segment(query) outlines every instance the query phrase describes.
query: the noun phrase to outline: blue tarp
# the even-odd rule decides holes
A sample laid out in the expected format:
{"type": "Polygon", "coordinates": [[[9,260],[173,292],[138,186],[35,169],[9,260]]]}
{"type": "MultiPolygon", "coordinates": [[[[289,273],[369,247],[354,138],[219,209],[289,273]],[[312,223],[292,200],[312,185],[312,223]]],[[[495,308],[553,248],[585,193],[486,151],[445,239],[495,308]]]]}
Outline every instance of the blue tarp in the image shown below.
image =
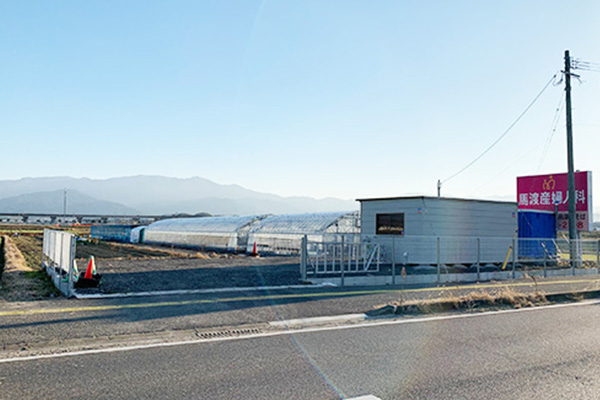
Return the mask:
{"type": "Polygon", "coordinates": [[[556,238],[556,223],[554,213],[530,211],[519,211],[518,216],[518,238],[519,236],[518,251],[519,259],[543,259],[545,255],[549,258],[556,257],[556,244],[554,239],[556,238]]]}

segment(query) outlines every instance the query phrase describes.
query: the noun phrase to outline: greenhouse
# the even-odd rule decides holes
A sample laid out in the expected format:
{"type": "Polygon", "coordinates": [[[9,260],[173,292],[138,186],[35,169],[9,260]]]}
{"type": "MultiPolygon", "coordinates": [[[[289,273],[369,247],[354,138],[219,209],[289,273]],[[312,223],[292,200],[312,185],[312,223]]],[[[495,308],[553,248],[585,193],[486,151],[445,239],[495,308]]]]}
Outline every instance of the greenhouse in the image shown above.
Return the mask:
{"type": "Polygon", "coordinates": [[[143,243],[144,236],[146,227],[148,226],[142,225],[143,226],[138,226],[132,229],[130,235],[130,242],[133,243],[143,243]]]}
{"type": "Polygon", "coordinates": [[[255,244],[260,254],[296,254],[300,252],[302,236],[306,235],[309,240],[322,240],[329,235],[333,238],[337,234],[359,234],[359,217],[358,212],[329,212],[327,213],[297,214],[186,218],[168,219],[155,222],[145,227],[140,242],[151,244],[240,252],[252,252],[255,244]]]}
{"type": "Polygon", "coordinates": [[[332,212],[322,213],[300,214],[272,215],[253,224],[248,235],[248,250],[256,244],[259,253],[286,254],[296,254],[300,252],[302,237],[306,235],[308,240],[315,241],[335,241],[338,234],[356,234],[360,233],[359,212],[332,212]]]}
{"type": "Polygon", "coordinates": [[[147,226],[143,235],[142,243],[183,247],[230,251],[245,251],[247,243],[247,234],[252,223],[266,216],[248,216],[208,217],[166,219],[155,222],[147,226]]]}
{"type": "Polygon", "coordinates": [[[92,225],[90,232],[90,237],[97,239],[120,242],[130,242],[131,232],[134,227],[130,225],[92,225]]]}

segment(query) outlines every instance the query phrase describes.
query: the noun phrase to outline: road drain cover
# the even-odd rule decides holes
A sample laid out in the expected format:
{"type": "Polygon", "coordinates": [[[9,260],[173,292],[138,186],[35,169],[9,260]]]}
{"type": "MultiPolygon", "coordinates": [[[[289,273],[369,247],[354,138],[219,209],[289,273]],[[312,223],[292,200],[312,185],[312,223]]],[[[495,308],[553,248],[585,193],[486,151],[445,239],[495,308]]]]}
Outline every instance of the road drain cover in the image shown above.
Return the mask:
{"type": "Polygon", "coordinates": [[[246,335],[257,334],[261,332],[259,328],[250,328],[246,329],[238,329],[226,330],[203,332],[197,332],[197,336],[201,338],[207,338],[205,339],[225,337],[240,336],[246,335]]]}

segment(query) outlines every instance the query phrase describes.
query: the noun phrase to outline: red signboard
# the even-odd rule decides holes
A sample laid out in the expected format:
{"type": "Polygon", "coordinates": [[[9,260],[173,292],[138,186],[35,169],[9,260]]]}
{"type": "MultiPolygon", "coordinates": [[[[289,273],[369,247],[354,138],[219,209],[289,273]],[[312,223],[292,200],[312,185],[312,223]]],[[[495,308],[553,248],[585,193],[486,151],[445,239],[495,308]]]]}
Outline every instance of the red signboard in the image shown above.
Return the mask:
{"type": "MultiPolygon", "coordinates": [[[[568,217],[566,222],[564,216],[568,211],[569,196],[568,187],[568,173],[557,174],[517,177],[517,194],[518,208],[522,210],[532,210],[558,212],[559,221],[558,226],[559,230],[568,229],[568,217]]],[[[591,171],[575,172],[575,193],[577,225],[579,230],[589,230],[591,225],[590,220],[592,216],[592,190],[591,177],[591,171]]]]}

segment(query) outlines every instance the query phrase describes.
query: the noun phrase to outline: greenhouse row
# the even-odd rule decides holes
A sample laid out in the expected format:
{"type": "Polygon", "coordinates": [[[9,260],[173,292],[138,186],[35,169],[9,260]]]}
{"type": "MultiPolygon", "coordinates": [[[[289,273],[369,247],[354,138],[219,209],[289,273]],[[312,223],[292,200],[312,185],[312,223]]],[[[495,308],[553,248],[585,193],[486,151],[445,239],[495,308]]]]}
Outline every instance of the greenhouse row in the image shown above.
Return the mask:
{"type": "Polygon", "coordinates": [[[255,245],[258,253],[283,254],[296,254],[300,251],[302,238],[306,235],[309,240],[323,240],[329,236],[333,238],[342,234],[358,234],[360,230],[359,212],[336,212],[301,214],[210,217],[165,219],[153,223],[145,227],[131,228],[131,242],[170,246],[236,252],[253,252],[255,245]]]}

